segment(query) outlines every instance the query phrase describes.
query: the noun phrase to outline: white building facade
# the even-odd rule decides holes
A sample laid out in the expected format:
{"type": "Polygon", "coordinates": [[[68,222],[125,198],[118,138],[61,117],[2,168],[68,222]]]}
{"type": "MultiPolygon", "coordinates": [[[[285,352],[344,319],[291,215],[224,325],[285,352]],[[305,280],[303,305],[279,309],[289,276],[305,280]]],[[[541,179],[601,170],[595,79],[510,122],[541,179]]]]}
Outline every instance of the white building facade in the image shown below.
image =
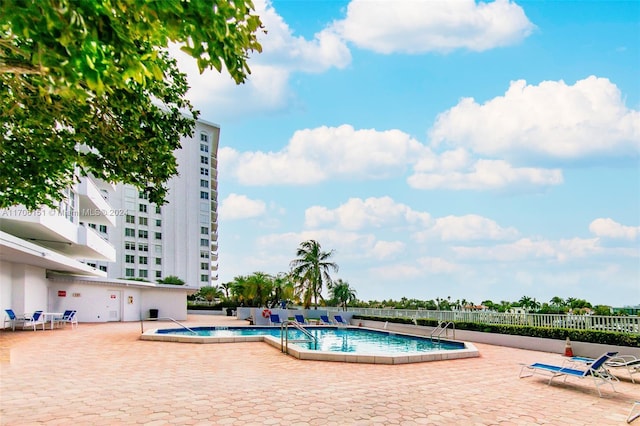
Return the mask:
{"type": "Polygon", "coordinates": [[[110,201],[115,210],[122,213],[115,217],[116,227],[107,227],[105,236],[116,249],[116,257],[113,263],[98,262],[96,266],[106,271],[110,279],[139,279],[151,282],[156,282],[169,276],[175,276],[184,281],[186,286],[192,288],[214,285],[217,279],[218,260],[217,189],[217,156],[220,127],[198,119],[193,137],[181,139],[181,148],[175,152],[178,164],[178,175],[168,182],[167,203],[162,206],[149,203],[144,194],[132,186],[119,184],[110,201]]]}
{"type": "Polygon", "coordinates": [[[0,310],[11,309],[18,314],[30,314],[37,310],[53,313],[71,309],[76,310],[79,322],[135,321],[148,317],[151,309],[158,310],[161,317],[170,317],[177,320],[187,319],[186,296],[204,285],[211,285],[217,278],[217,155],[220,126],[198,120],[193,137],[181,139],[182,148],[176,151],[179,175],[169,182],[168,203],[158,209],[131,187],[110,184],[91,177],[80,177],[79,182],[65,191],[65,198],[56,209],[45,207],[29,212],[23,205],[0,210],[0,310]],[[157,280],[170,275],[177,276],[186,282],[185,286],[155,284],[157,280]],[[146,281],[131,281],[130,278],[141,278],[146,281]]]}

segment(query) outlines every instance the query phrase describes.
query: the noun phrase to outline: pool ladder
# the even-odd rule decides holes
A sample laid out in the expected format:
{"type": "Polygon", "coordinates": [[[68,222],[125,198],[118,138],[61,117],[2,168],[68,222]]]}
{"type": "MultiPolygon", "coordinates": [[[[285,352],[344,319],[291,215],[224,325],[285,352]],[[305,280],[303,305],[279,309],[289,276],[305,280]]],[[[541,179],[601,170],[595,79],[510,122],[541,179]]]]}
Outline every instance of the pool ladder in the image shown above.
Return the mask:
{"type": "MultiPolygon", "coordinates": [[[[188,331],[194,334],[197,334],[197,332],[188,327],[174,319],[170,317],[161,317],[159,318],[146,318],[147,322],[148,321],[169,320],[183,328],[188,331]]],[[[141,327],[141,331],[142,335],[144,333],[144,329],[143,325],[145,320],[141,317],[140,321],[141,327]]]]}
{"type": "Polygon", "coordinates": [[[314,349],[317,349],[317,338],[310,332],[302,326],[299,322],[286,320],[281,325],[281,352],[288,354],[288,342],[297,343],[314,343],[314,349]],[[307,337],[302,339],[289,339],[289,326],[291,326],[303,333],[307,337]]]}
{"type": "Polygon", "coordinates": [[[451,327],[453,332],[453,337],[455,340],[455,325],[452,321],[447,322],[442,321],[438,325],[432,332],[430,336],[432,340],[436,340],[437,338],[437,342],[440,343],[440,338],[443,332],[444,334],[445,332],[445,336],[448,336],[448,328],[451,327]]]}

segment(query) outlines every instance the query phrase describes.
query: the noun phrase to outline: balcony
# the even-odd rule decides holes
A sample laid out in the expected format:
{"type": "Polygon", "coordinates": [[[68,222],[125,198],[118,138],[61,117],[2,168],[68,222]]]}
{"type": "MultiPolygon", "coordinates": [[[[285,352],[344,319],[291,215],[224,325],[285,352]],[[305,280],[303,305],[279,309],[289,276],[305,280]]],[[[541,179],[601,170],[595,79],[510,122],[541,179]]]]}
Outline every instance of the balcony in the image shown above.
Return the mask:
{"type": "Polygon", "coordinates": [[[77,193],[79,200],[79,220],[83,222],[94,223],[99,225],[114,226],[116,223],[115,212],[110,205],[104,198],[100,190],[93,180],[85,176],[77,185],[77,193]]]}
{"type": "Polygon", "coordinates": [[[6,209],[0,210],[0,229],[5,232],[25,240],[32,241],[36,244],[57,250],[60,245],[77,244],[77,224],[72,221],[78,219],[73,217],[65,217],[60,211],[44,207],[40,209],[32,211],[28,211],[24,206],[16,206],[6,209]]]}
{"type": "Polygon", "coordinates": [[[94,260],[102,260],[112,262],[116,261],[116,250],[112,245],[100,236],[98,232],[89,227],[81,226],[78,229],[78,239],[79,245],[73,247],[72,253],[70,253],[71,257],[94,260]]]}

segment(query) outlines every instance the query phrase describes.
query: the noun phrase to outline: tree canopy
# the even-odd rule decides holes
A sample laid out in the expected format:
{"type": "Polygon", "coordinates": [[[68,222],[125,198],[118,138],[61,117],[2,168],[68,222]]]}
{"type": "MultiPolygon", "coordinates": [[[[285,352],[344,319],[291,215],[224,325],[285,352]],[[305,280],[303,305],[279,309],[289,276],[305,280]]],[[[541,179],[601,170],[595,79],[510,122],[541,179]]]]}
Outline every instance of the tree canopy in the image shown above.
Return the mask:
{"type": "Polygon", "coordinates": [[[178,173],[173,151],[179,147],[179,137],[191,135],[198,114],[185,96],[188,88],[185,76],[168,53],[169,43],[176,43],[197,61],[200,72],[210,67],[220,72],[225,68],[236,83],[243,83],[250,72],[248,61],[250,51],[262,51],[256,34],[262,27],[259,17],[254,14],[252,0],[167,0],[150,2],[143,0],[44,0],[38,1],[0,0],[0,128],[3,134],[0,149],[0,208],[18,204],[34,209],[43,204],[53,206],[63,197],[62,190],[73,183],[75,171],[109,181],[132,184],[147,193],[151,202],[163,205],[166,195],[166,181],[178,173]]]}

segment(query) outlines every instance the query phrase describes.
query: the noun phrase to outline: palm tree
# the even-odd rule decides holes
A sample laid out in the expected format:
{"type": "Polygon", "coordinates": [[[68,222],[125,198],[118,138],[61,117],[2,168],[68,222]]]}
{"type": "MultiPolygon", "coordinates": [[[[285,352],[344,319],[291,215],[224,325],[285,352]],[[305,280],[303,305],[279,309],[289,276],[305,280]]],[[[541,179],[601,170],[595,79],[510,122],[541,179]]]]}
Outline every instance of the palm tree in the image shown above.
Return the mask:
{"type": "Polygon", "coordinates": [[[557,312],[559,312],[561,307],[564,306],[565,302],[561,297],[555,296],[550,300],[550,304],[554,307],[555,307],[557,312]]]}
{"type": "Polygon", "coordinates": [[[356,300],[356,293],[355,289],[352,289],[349,284],[341,279],[339,279],[334,282],[328,284],[328,288],[333,299],[337,301],[339,305],[343,305],[343,310],[346,311],[348,303],[352,301],[356,300]]]}
{"type": "Polygon", "coordinates": [[[314,240],[310,240],[302,242],[296,252],[297,258],[290,262],[290,266],[292,269],[291,273],[298,285],[297,287],[298,293],[302,295],[302,299],[305,309],[309,309],[313,298],[316,310],[318,305],[318,298],[322,298],[322,291],[325,284],[329,284],[332,280],[329,274],[330,269],[337,273],[339,268],[337,264],[329,261],[330,257],[334,254],[333,250],[326,252],[322,251],[320,244],[314,240]]]}

